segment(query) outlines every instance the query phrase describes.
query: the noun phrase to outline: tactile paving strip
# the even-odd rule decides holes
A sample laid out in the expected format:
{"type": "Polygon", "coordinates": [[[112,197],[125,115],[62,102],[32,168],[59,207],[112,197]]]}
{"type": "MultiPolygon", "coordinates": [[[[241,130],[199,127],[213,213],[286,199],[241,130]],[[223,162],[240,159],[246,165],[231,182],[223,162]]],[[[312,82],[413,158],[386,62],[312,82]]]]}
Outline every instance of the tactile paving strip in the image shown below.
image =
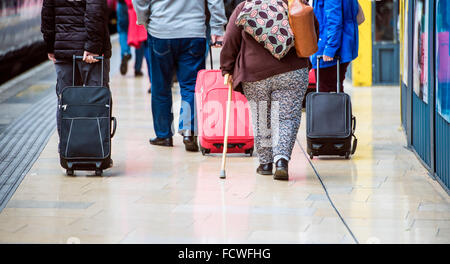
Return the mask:
{"type": "Polygon", "coordinates": [[[45,146],[56,127],[56,105],[57,101],[56,96],[53,92],[34,104],[10,125],[0,136],[0,213],[6,205],[23,179],[34,163],[45,146]]]}

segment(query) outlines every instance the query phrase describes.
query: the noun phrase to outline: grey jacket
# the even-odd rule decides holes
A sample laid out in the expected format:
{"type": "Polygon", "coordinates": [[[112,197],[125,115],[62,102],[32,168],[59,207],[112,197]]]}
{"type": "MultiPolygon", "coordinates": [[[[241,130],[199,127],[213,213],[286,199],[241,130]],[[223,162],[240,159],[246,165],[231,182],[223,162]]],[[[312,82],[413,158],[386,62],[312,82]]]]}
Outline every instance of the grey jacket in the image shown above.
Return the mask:
{"type": "MultiPolygon", "coordinates": [[[[205,8],[205,0],[132,0],[133,5],[137,15],[137,25],[144,25],[152,36],[163,39],[186,38],[202,38],[206,37],[205,8]]],[[[224,36],[224,26],[227,22],[225,13],[223,0],[207,0],[209,10],[211,14],[210,24],[211,30],[211,35],[224,36]]]]}

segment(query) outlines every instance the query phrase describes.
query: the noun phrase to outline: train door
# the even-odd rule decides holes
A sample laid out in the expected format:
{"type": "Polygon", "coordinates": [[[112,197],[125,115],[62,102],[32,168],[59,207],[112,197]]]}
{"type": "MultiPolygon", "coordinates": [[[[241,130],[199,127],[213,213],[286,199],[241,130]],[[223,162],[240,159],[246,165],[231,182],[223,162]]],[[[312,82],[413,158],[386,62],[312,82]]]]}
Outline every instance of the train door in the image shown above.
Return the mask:
{"type": "Polygon", "coordinates": [[[384,0],[382,1],[373,1],[372,6],[372,16],[373,62],[373,84],[392,84],[397,85],[399,81],[399,44],[398,21],[399,11],[398,0],[384,0]]]}

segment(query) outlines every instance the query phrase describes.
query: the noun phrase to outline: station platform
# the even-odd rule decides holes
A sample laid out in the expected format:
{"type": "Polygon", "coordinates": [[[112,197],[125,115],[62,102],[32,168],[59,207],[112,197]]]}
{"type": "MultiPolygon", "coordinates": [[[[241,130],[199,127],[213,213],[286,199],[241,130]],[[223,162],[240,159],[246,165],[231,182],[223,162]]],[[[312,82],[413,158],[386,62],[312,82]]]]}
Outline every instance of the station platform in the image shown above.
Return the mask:
{"type": "MultiPolygon", "coordinates": [[[[311,161],[306,153],[305,112],[290,164],[290,181],[274,181],[271,176],[256,175],[257,157],[231,156],[227,163],[227,180],[219,179],[221,156],[185,152],[181,136],[174,136],[174,148],[152,146],[147,142],[154,134],[152,123],[148,77],[135,78],[131,60],[127,76],[119,74],[118,44],[114,42],[111,63],[111,88],[114,100],[113,114],[118,120],[118,129],[112,145],[113,168],[105,171],[102,177],[77,171],[74,177],[67,176],[59,164],[55,126],[56,97],[54,87],[56,79],[53,66],[47,62],[16,80],[0,92],[0,243],[450,243],[450,197],[428,173],[413,153],[406,146],[406,139],[400,125],[400,88],[391,86],[353,88],[348,81],[344,86],[352,98],[353,110],[358,122],[356,132],[359,141],[356,154],[349,160],[338,158],[315,158],[311,161]]],[[[175,83],[174,88],[174,109],[177,114],[180,104],[180,96],[175,83]]],[[[214,58],[218,66],[218,50],[214,50],[214,58]]]]}

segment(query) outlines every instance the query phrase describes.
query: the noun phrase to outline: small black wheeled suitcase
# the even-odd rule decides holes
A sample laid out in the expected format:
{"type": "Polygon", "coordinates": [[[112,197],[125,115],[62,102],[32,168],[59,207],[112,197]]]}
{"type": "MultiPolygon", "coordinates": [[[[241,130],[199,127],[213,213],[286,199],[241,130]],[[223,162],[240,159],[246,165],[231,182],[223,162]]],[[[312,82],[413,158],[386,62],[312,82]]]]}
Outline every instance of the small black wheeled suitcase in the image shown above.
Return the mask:
{"type": "MultiPolygon", "coordinates": [[[[339,67],[337,67],[337,93],[319,92],[319,69],[316,70],[317,75],[316,82],[316,91],[307,95],[306,105],[307,121],[306,129],[307,141],[307,152],[312,160],[313,156],[327,155],[336,155],[343,156],[347,159],[356,152],[357,140],[354,134],[356,124],[356,120],[352,113],[352,109],[350,96],[345,93],[340,93],[340,74],[339,67]],[[352,145],[352,137],[354,139],[352,145]]],[[[319,61],[324,56],[317,56],[317,65],[319,65],[319,61]]],[[[337,63],[340,64],[340,58],[337,57],[337,63]]]]}
{"type": "MultiPolygon", "coordinates": [[[[102,62],[101,86],[75,86],[75,82],[72,86],[64,87],[59,97],[60,117],[60,140],[59,149],[61,166],[66,169],[67,175],[72,176],[75,170],[80,170],[95,171],[96,176],[101,176],[104,169],[112,167],[111,150],[111,138],[114,136],[117,125],[117,121],[112,115],[112,99],[110,89],[103,85],[103,81],[104,57],[95,57],[102,62]]],[[[74,71],[75,69],[75,60],[83,58],[79,56],[73,56],[74,71]]]]}

